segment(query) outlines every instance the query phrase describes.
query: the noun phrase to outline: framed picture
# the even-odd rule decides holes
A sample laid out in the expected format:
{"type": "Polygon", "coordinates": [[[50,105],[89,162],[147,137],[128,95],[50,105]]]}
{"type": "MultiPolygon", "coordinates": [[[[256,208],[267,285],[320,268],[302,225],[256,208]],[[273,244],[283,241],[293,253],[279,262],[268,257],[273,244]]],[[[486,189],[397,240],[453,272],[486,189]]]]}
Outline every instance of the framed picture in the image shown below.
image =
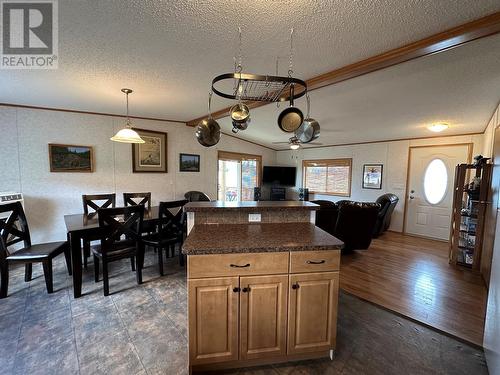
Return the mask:
{"type": "Polygon", "coordinates": [[[93,172],[93,148],[90,146],[56,144],[55,144],[49,144],[49,163],[51,172],[80,172],[89,173],[93,172]]]}
{"type": "Polygon", "coordinates": [[[134,173],[167,173],[167,133],[149,130],[133,128],[146,143],[140,144],[132,144],[132,165],[134,173]]]}
{"type": "Polygon", "coordinates": [[[180,156],[179,161],[179,168],[180,172],[200,172],[200,155],[192,154],[184,154],[182,153],[178,156],[180,156]]]}
{"type": "Polygon", "coordinates": [[[363,181],[362,188],[367,189],[382,189],[383,164],[365,164],[363,167],[363,181]]]}

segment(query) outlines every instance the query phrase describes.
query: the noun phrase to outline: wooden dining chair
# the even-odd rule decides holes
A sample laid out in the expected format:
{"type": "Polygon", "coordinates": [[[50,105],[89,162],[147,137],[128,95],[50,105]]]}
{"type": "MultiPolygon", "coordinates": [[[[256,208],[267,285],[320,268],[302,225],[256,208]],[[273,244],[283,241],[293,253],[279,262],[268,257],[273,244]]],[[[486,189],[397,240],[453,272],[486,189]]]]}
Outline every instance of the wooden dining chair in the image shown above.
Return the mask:
{"type": "Polygon", "coordinates": [[[6,219],[0,220],[0,272],[1,276],[0,287],[0,298],[4,298],[8,296],[9,266],[12,263],[23,263],[25,266],[25,282],[31,281],[32,275],[32,263],[42,263],[47,292],[53,294],[53,282],[52,259],[64,252],[66,263],[69,275],[71,275],[71,258],[69,246],[65,241],[36,244],[32,245],[27,221],[21,202],[16,202],[3,205],[0,205],[0,213],[8,215],[6,219]],[[22,242],[24,246],[20,249],[10,252],[8,248],[13,245],[22,242]]]}
{"type": "MultiPolygon", "coordinates": [[[[125,207],[136,205],[144,205],[146,211],[151,211],[151,192],[143,192],[141,193],[123,193],[123,199],[125,207]]],[[[148,234],[151,234],[156,231],[156,223],[144,223],[143,227],[143,231],[148,234]]]]}
{"type": "Polygon", "coordinates": [[[160,202],[159,207],[159,214],[158,231],[151,235],[143,237],[143,241],[145,245],[153,247],[158,250],[158,259],[160,275],[164,276],[163,263],[163,250],[165,250],[168,257],[169,248],[173,257],[175,254],[175,245],[179,243],[179,262],[181,266],[184,266],[184,257],[181,250],[185,232],[185,214],[183,210],[184,205],[188,203],[188,200],[176,200],[178,201],[160,202]]]}
{"type": "Polygon", "coordinates": [[[101,240],[99,245],[95,245],[91,247],[94,258],[94,270],[95,281],[99,282],[99,275],[100,261],[102,262],[103,288],[105,297],[109,295],[109,286],[108,263],[122,259],[130,258],[133,263],[135,258],[135,267],[131,268],[136,271],[137,284],[142,284],[142,270],[144,259],[144,247],[141,236],[144,214],[144,205],[135,205],[135,206],[99,209],[98,214],[99,226],[101,230],[101,240]]]}
{"type": "Polygon", "coordinates": [[[127,206],[140,205],[144,205],[146,210],[150,211],[151,207],[151,192],[145,192],[141,193],[123,193],[123,198],[124,204],[127,208],[127,206]]]}
{"type": "MultiPolygon", "coordinates": [[[[91,218],[95,216],[100,208],[114,208],[116,205],[116,193],[110,194],[104,194],[86,195],[82,195],[82,198],[84,214],[88,217],[91,218]]],[[[89,239],[83,239],[83,259],[84,267],[86,270],[88,261],[87,260],[90,255],[90,244],[92,240],[97,240],[97,238],[89,239]]]]}

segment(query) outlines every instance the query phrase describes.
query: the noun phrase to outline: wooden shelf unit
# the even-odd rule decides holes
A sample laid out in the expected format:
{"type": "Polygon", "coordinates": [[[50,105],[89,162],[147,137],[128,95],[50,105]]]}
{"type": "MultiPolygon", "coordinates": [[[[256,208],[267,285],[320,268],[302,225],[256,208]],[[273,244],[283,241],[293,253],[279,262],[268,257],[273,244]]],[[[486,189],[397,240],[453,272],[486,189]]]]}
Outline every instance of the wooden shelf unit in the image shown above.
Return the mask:
{"type": "Polygon", "coordinates": [[[455,174],[452,218],[451,225],[449,262],[478,272],[480,268],[484,230],[485,214],[488,201],[488,194],[492,170],[492,164],[473,165],[471,164],[460,164],[456,166],[455,174]],[[473,190],[468,189],[475,178],[479,181],[479,187],[473,190]]]}

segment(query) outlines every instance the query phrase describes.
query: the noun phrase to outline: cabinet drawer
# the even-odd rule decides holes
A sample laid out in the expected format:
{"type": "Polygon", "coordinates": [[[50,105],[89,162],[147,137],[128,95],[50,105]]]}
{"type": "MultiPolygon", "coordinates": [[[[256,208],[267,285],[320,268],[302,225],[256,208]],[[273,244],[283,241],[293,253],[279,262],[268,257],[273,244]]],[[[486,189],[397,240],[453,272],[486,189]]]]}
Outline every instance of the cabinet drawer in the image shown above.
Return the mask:
{"type": "Polygon", "coordinates": [[[291,252],[290,267],[290,273],[320,272],[327,271],[335,271],[339,270],[340,264],[340,251],[336,250],[327,250],[323,251],[313,251],[291,252]]]}
{"type": "Polygon", "coordinates": [[[197,278],[227,276],[264,275],[277,274],[287,274],[289,265],[289,252],[275,252],[273,253],[253,253],[231,254],[195,255],[188,256],[188,278],[197,278]]]}

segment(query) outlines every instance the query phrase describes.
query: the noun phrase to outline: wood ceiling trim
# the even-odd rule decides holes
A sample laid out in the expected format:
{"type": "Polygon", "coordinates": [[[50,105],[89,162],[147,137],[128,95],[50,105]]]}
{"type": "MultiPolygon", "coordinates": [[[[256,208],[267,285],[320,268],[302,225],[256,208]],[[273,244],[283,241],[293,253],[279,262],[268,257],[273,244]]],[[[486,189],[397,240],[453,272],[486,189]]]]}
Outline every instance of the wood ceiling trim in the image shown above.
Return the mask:
{"type": "MultiPolygon", "coordinates": [[[[461,45],[465,43],[495,34],[500,32],[500,11],[487,16],[461,25],[412,43],[369,58],[320,75],[309,79],[306,81],[309,91],[314,90],[350,79],[417,58],[439,53],[461,45]]],[[[228,116],[230,107],[228,107],[215,112],[211,114],[214,119],[219,119],[228,116]]],[[[264,102],[246,102],[250,109],[260,107],[270,103],[264,102]]],[[[185,122],[187,126],[195,126],[207,116],[205,116],[185,122]]]]}
{"type": "MultiPolygon", "coordinates": [[[[394,142],[404,141],[421,140],[429,140],[437,138],[441,138],[456,137],[466,136],[483,135],[484,131],[482,132],[461,133],[455,134],[443,135],[425,136],[419,137],[401,138],[389,139],[385,140],[367,141],[347,143],[335,144],[324,145],[308,147],[301,147],[301,150],[308,150],[320,148],[338,147],[347,146],[351,146],[371,144],[385,143],[394,142]]],[[[291,151],[288,147],[287,149],[279,149],[275,151],[291,151]]],[[[410,146],[413,147],[420,147],[418,146],[410,146]]]]}
{"type": "MultiPolygon", "coordinates": [[[[1,103],[0,101],[0,106],[3,106],[17,108],[28,109],[43,110],[61,112],[82,114],[103,116],[118,117],[126,118],[126,115],[97,112],[61,108],[45,107],[6,103],[1,103]]],[[[132,119],[148,120],[174,123],[185,124],[186,122],[184,121],[167,119],[163,118],[147,117],[136,116],[130,115],[129,117],[132,119]]]]}

